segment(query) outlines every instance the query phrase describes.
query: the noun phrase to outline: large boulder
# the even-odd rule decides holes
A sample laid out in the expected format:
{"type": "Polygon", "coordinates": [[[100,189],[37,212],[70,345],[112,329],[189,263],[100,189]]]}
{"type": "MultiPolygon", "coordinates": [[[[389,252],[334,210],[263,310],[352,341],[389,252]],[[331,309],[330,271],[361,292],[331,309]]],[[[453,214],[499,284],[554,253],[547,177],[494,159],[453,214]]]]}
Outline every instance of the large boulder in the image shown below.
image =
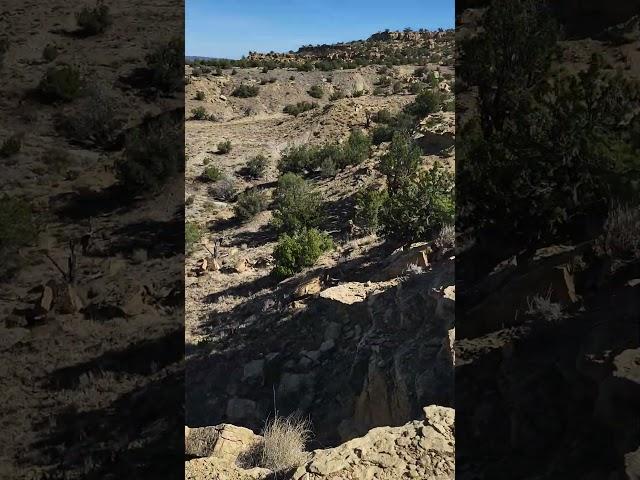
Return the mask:
{"type": "Polygon", "coordinates": [[[211,426],[194,428],[185,427],[185,455],[188,457],[207,457],[214,456],[230,463],[235,463],[238,458],[255,446],[261,440],[260,436],[255,434],[252,430],[242,427],[226,424],[222,424],[217,426],[211,426]]]}

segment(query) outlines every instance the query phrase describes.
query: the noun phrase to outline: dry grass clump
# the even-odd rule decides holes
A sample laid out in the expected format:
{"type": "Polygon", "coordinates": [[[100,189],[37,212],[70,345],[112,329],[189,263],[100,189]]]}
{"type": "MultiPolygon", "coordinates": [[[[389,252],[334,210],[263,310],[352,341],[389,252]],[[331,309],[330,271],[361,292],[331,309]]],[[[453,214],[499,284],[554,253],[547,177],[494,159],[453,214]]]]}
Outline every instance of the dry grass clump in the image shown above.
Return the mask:
{"type": "Polygon", "coordinates": [[[622,260],[640,258],[640,207],[636,206],[618,204],[612,207],[604,228],[605,232],[604,234],[603,245],[605,252],[613,258],[622,260]]]}
{"type": "Polygon", "coordinates": [[[310,424],[307,420],[295,415],[284,417],[278,415],[268,420],[262,433],[263,439],[257,446],[255,459],[259,466],[276,472],[299,466],[308,460],[309,455],[306,451],[306,445],[311,437],[310,424]]]}
{"type": "Polygon", "coordinates": [[[454,248],[455,244],[456,234],[454,225],[449,224],[445,224],[441,229],[438,234],[435,241],[436,246],[442,249],[454,248]]]}
{"type": "Polygon", "coordinates": [[[566,315],[561,304],[551,301],[551,292],[548,292],[547,296],[537,295],[531,298],[527,299],[528,307],[526,314],[540,318],[541,318],[550,323],[556,323],[566,317],[566,315]]]}

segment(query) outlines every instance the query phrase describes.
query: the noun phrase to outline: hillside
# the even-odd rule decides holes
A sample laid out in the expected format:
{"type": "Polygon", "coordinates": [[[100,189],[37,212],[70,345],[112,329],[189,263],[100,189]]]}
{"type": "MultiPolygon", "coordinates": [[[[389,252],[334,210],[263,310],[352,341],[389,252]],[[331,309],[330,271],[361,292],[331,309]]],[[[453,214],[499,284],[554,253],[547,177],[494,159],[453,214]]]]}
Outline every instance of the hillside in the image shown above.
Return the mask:
{"type": "MultiPolygon", "coordinates": [[[[173,434],[182,422],[177,415],[168,419],[163,412],[179,412],[184,401],[180,361],[183,353],[182,290],[183,176],[169,174],[160,194],[123,179],[124,169],[131,165],[134,150],[148,159],[150,150],[141,145],[152,136],[145,123],[162,132],[167,149],[182,151],[182,50],[174,39],[182,34],[181,8],[169,0],[132,5],[124,1],[111,1],[105,11],[89,3],[9,1],[2,5],[3,26],[0,53],[2,99],[0,103],[0,158],[3,174],[0,196],[0,381],[3,441],[0,450],[0,478],[105,478],[114,472],[155,477],[159,468],[166,475],[176,474],[176,462],[170,462],[170,451],[182,443],[173,434]],[[153,80],[158,69],[178,80],[176,90],[153,80]]],[[[167,160],[163,152],[155,158],[167,160]]]]}
{"type": "Polygon", "coordinates": [[[431,32],[423,29],[423,31],[387,31],[375,33],[365,40],[334,44],[310,45],[300,47],[296,52],[282,53],[271,52],[267,53],[250,52],[246,60],[259,62],[274,61],[281,65],[286,62],[293,65],[316,61],[339,64],[355,62],[362,65],[370,63],[383,64],[418,64],[435,63],[443,65],[452,65],[454,40],[453,30],[431,32]]]}
{"type": "MultiPolygon", "coordinates": [[[[342,69],[302,71],[296,67],[186,66],[187,157],[186,180],[187,228],[195,233],[186,263],[187,425],[194,428],[228,423],[260,432],[266,419],[273,416],[274,398],[280,415],[299,413],[311,420],[313,435],[309,448],[336,446],[380,426],[398,427],[419,417],[424,406],[452,404],[452,359],[454,287],[451,243],[437,243],[434,235],[419,235],[409,240],[387,238],[379,228],[367,229],[356,216],[359,192],[380,190],[388,181],[380,171],[381,158],[391,149],[391,132],[406,131],[419,159],[415,175],[437,163],[453,171],[455,127],[451,110],[452,67],[438,63],[391,65],[374,64],[342,69]],[[273,223],[282,213],[279,185],[284,170],[295,171],[306,183],[324,214],[314,228],[334,244],[314,261],[282,277],[277,274],[280,259],[277,252],[285,234],[273,223]],[[262,196],[264,204],[251,215],[239,217],[238,203],[247,192],[262,196]],[[265,169],[254,176],[248,173],[248,161],[262,155],[265,169]],[[419,113],[416,104],[433,96],[438,102],[419,113]],[[368,137],[376,140],[365,150],[348,150],[368,137]],[[307,102],[308,111],[292,111],[290,106],[307,102]],[[347,159],[359,152],[365,152],[353,163],[347,159]]],[[[309,55],[326,60],[343,46],[302,48],[294,57],[309,55]]],[[[374,59],[373,45],[395,44],[392,36],[363,42],[374,59]]],[[[293,203],[304,204],[306,197],[298,196],[293,203]]]]}
{"type": "Polygon", "coordinates": [[[555,2],[565,12],[555,12],[538,2],[465,2],[492,5],[488,8],[468,8],[459,17],[456,99],[459,146],[456,185],[459,201],[456,221],[459,245],[456,262],[457,298],[456,321],[456,387],[457,479],[639,478],[638,450],[640,434],[638,421],[640,337],[638,282],[638,145],[635,140],[640,103],[639,34],[634,18],[615,26],[629,9],[638,10],[627,2],[555,2]]]}

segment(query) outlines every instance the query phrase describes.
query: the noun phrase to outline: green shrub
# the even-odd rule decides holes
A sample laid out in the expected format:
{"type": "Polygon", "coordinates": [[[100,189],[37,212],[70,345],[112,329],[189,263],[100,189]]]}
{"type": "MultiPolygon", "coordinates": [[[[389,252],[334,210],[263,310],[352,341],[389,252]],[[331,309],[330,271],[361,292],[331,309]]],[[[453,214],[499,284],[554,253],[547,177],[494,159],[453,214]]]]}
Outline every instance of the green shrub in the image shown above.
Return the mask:
{"type": "Polygon", "coordinates": [[[364,95],[365,95],[366,91],[364,90],[354,90],[352,93],[352,97],[355,98],[360,97],[364,95]]]}
{"type": "Polygon", "coordinates": [[[380,172],[386,176],[389,193],[391,196],[406,183],[410,181],[415,177],[421,161],[421,150],[412,140],[408,134],[400,132],[395,132],[393,136],[391,144],[386,154],[381,157],[379,167],[380,172]]]}
{"type": "Polygon", "coordinates": [[[187,255],[192,254],[194,250],[196,245],[201,239],[203,235],[203,231],[201,227],[197,224],[193,222],[185,222],[185,252],[187,255]]]}
{"type": "Polygon", "coordinates": [[[161,186],[173,175],[184,169],[184,147],[183,120],[175,115],[161,115],[161,116],[149,119],[142,125],[132,130],[126,137],[123,157],[116,164],[116,174],[121,183],[129,192],[134,193],[157,190],[161,186]]]}
{"type": "Polygon", "coordinates": [[[313,70],[314,68],[314,64],[311,62],[307,62],[300,64],[296,67],[298,71],[304,72],[308,72],[313,70]]]}
{"type": "Polygon", "coordinates": [[[266,210],[268,204],[268,200],[265,193],[263,192],[251,189],[243,192],[239,194],[235,205],[234,206],[234,212],[239,219],[244,221],[248,220],[260,212],[266,210]]]}
{"type": "Polygon", "coordinates": [[[94,8],[86,7],[76,13],[76,22],[81,32],[86,35],[93,35],[103,33],[112,23],[112,19],[109,11],[109,7],[100,1],[94,8]]]}
{"type": "Polygon", "coordinates": [[[396,114],[393,118],[389,125],[396,131],[403,132],[407,133],[412,131],[416,126],[418,122],[417,118],[411,114],[405,111],[401,111],[396,114]]]}
{"type": "Polygon", "coordinates": [[[273,254],[275,262],[274,274],[280,278],[286,278],[314,265],[320,256],[334,247],[333,241],[327,234],[319,232],[318,230],[312,228],[310,229],[304,229],[291,235],[286,233],[281,236],[275,249],[273,254]]]}
{"type": "Polygon", "coordinates": [[[339,162],[336,158],[338,168],[343,168],[348,165],[355,165],[360,163],[369,157],[371,149],[371,138],[362,132],[364,131],[357,129],[351,130],[351,132],[347,140],[343,146],[343,155],[339,162]]]}
{"type": "Polygon", "coordinates": [[[205,92],[203,91],[197,91],[195,97],[195,99],[201,101],[205,100],[206,96],[205,92]]]}
{"type": "Polygon", "coordinates": [[[319,85],[314,85],[309,89],[308,94],[314,98],[320,99],[324,96],[324,92],[323,88],[319,85]]]}
{"type": "Polygon", "coordinates": [[[417,77],[421,77],[428,73],[429,71],[430,70],[426,67],[420,67],[415,70],[413,76],[417,77]]]}
{"type": "Polygon", "coordinates": [[[424,91],[427,87],[424,83],[420,82],[415,82],[417,83],[412,83],[409,88],[409,92],[412,94],[419,94],[424,91]]]}
{"type": "Polygon", "coordinates": [[[382,228],[386,236],[403,243],[428,240],[440,231],[444,226],[453,224],[455,207],[454,186],[454,175],[436,163],[430,170],[420,170],[421,152],[407,133],[395,132],[388,152],[381,158],[379,169],[386,177],[388,195],[378,213],[382,228]]]}
{"type": "Polygon", "coordinates": [[[322,168],[322,164],[327,160],[331,160],[336,169],[342,168],[348,164],[345,157],[346,147],[345,149],[346,142],[342,145],[338,143],[327,143],[320,147],[313,148],[311,152],[311,162],[310,169],[322,168]]]}
{"type": "Polygon", "coordinates": [[[233,68],[231,72],[231,75],[236,75],[238,73],[237,69],[233,68]]]}
{"type": "Polygon", "coordinates": [[[423,117],[440,110],[442,102],[442,97],[439,92],[430,90],[422,90],[417,96],[414,103],[407,105],[407,111],[412,114],[421,117],[423,117]]]}
{"type": "Polygon", "coordinates": [[[431,169],[421,171],[415,176],[402,183],[399,188],[393,191],[389,189],[389,198],[382,211],[382,220],[383,230],[386,236],[405,244],[417,241],[424,241],[434,238],[443,227],[453,224],[455,215],[454,175],[436,163],[431,169]]]}
{"type": "Polygon", "coordinates": [[[232,92],[232,96],[243,98],[256,97],[259,93],[259,86],[255,85],[251,85],[241,84],[232,92]]]}
{"type": "Polygon", "coordinates": [[[210,117],[206,110],[204,106],[199,106],[191,110],[193,120],[208,120],[210,117]]]}
{"type": "Polygon", "coordinates": [[[218,166],[210,165],[205,168],[201,177],[204,181],[211,182],[216,182],[222,179],[224,175],[222,171],[218,166]]]}
{"type": "Polygon", "coordinates": [[[354,129],[346,141],[342,144],[336,144],[328,143],[322,146],[312,146],[304,145],[288,147],[282,154],[277,166],[281,172],[306,173],[319,169],[326,172],[330,160],[335,168],[341,169],[347,166],[360,163],[370,155],[371,139],[359,129],[354,129]]]}
{"type": "Polygon", "coordinates": [[[388,196],[386,190],[379,190],[371,188],[366,188],[356,193],[356,207],[354,223],[363,230],[368,233],[375,233],[381,228],[381,213],[384,206],[388,200],[388,196]]]}
{"type": "Polygon", "coordinates": [[[455,112],[455,100],[452,98],[444,102],[442,107],[444,112],[455,112]]]}
{"type": "Polygon", "coordinates": [[[337,172],[336,162],[334,161],[332,157],[326,157],[321,161],[320,166],[320,172],[323,177],[334,177],[337,172]]]}
{"type": "Polygon", "coordinates": [[[164,92],[169,92],[180,91],[183,89],[184,77],[184,41],[179,37],[171,40],[165,45],[160,46],[153,52],[146,57],[147,66],[151,73],[151,85],[164,92]]]}
{"type": "Polygon", "coordinates": [[[264,174],[268,165],[268,159],[264,155],[260,154],[249,159],[246,165],[246,169],[247,175],[251,178],[257,179],[263,177],[264,174]]]}
{"type": "Polygon", "coordinates": [[[377,125],[372,131],[372,143],[377,146],[383,142],[387,142],[391,141],[395,130],[394,128],[388,125],[377,125]]]}
{"type": "Polygon", "coordinates": [[[312,103],[304,101],[295,104],[291,104],[284,107],[283,112],[295,116],[297,116],[302,113],[313,109],[318,107],[318,104],[314,102],[312,103]]]}
{"type": "Polygon", "coordinates": [[[57,58],[59,51],[58,53],[58,49],[55,45],[51,44],[49,44],[44,47],[42,55],[43,58],[46,62],[50,62],[57,58]]]}
{"type": "Polygon", "coordinates": [[[386,88],[378,86],[374,88],[373,95],[379,96],[383,96],[387,95],[388,92],[387,92],[386,88]]]}
{"type": "Polygon", "coordinates": [[[67,65],[49,67],[39,84],[38,89],[42,99],[47,102],[57,102],[55,101],[69,102],[76,98],[80,93],[82,85],[80,74],[74,67],[67,65]]]}
{"type": "Polygon", "coordinates": [[[315,64],[316,69],[323,71],[331,71],[335,70],[339,68],[339,62],[334,61],[330,61],[322,60],[321,61],[317,61],[315,64]]]}
{"type": "Polygon", "coordinates": [[[377,123],[381,123],[388,124],[393,120],[393,116],[389,110],[387,109],[382,109],[378,111],[372,116],[372,120],[377,123]]]}
{"type": "Polygon", "coordinates": [[[345,96],[343,92],[338,90],[336,90],[330,95],[329,100],[332,101],[333,101],[341,99],[345,96]]]}
{"type": "Polygon", "coordinates": [[[401,81],[397,81],[393,83],[392,90],[394,94],[396,94],[400,93],[404,90],[404,86],[402,82],[401,81]]]}
{"type": "Polygon", "coordinates": [[[22,146],[23,134],[14,134],[5,139],[0,147],[0,157],[5,158],[11,157],[16,154],[21,150],[22,146]]]}
{"type": "Polygon", "coordinates": [[[222,141],[217,144],[217,153],[220,154],[224,154],[229,153],[232,149],[232,144],[230,140],[224,140],[226,141],[222,141]]]}
{"type": "Polygon", "coordinates": [[[301,145],[299,146],[291,146],[287,148],[281,153],[281,157],[278,162],[278,170],[283,173],[289,172],[296,173],[304,173],[313,169],[315,157],[314,159],[313,149],[305,145],[301,145]]]}
{"type": "Polygon", "coordinates": [[[376,80],[375,85],[382,87],[387,87],[391,85],[392,79],[391,77],[382,75],[384,76],[379,77],[377,81],[376,80]]]}
{"type": "Polygon", "coordinates": [[[274,204],[273,223],[276,228],[281,231],[294,232],[306,228],[316,227],[322,219],[323,213],[321,198],[315,190],[301,177],[293,173],[285,173],[280,177],[275,191],[274,204]]]}
{"type": "Polygon", "coordinates": [[[428,73],[427,78],[427,84],[433,89],[439,88],[438,87],[439,83],[434,71],[433,73],[432,71],[428,73]]]}

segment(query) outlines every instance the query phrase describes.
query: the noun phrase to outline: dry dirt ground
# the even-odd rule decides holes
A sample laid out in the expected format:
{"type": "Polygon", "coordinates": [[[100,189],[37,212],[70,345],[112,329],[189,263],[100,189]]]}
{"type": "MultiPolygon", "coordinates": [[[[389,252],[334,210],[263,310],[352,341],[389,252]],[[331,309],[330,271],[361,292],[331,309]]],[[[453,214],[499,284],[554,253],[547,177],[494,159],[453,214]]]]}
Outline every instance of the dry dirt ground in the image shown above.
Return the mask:
{"type": "Polygon", "coordinates": [[[166,382],[178,367],[182,346],[181,301],[172,304],[168,299],[181,294],[180,272],[181,268],[182,218],[175,213],[183,201],[183,180],[167,187],[162,196],[134,200],[127,205],[114,193],[115,177],[111,166],[121,154],[71,142],[54,128],[55,115],[87,112],[84,94],[68,104],[44,104],[33,93],[47,68],[55,64],[72,64],[80,70],[86,87],[100,85],[113,94],[111,106],[127,127],[138,124],[146,113],[154,115],[182,105],[182,93],[154,99],[128,81],[133,72],[145,66],[145,56],[174,35],[181,35],[183,22],[179,1],[157,0],[133,4],[122,0],[108,2],[113,22],[104,34],[85,37],[77,33],[75,13],[85,6],[95,7],[95,2],[44,2],[8,0],[0,6],[2,27],[10,42],[1,73],[0,120],[0,143],[14,133],[24,133],[22,151],[2,161],[3,178],[0,192],[32,203],[40,233],[38,241],[20,250],[23,266],[16,277],[0,285],[0,412],[3,442],[0,448],[0,477],[16,479],[55,478],[105,478],[103,468],[134,471],[141,462],[131,459],[155,442],[167,425],[152,411],[145,392],[156,392],[165,384],[163,404],[179,411],[181,398],[172,396],[166,382]],[[74,290],[80,303],[63,314],[56,299],[39,319],[32,318],[35,305],[42,300],[43,287],[49,280],[64,285],[63,277],[46,254],[65,269],[69,254],[68,243],[90,232],[90,216],[93,232],[87,253],[79,256],[74,290]],[[56,44],[59,54],[54,61],[43,61],[43,47],[56,44]],[[124,411],[129,415],[128,425],[120,424],[124,411]],[[172,229],[176,238],[165,234],[172,229]]]}

